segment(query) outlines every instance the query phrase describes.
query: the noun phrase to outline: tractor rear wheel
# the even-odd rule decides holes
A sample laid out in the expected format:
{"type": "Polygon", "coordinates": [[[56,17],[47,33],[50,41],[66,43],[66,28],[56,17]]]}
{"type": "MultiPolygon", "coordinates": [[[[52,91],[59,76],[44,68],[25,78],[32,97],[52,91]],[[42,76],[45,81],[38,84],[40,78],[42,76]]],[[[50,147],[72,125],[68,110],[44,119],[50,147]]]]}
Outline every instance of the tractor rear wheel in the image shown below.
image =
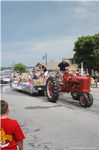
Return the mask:
{"type": "Polygon", "coordinates": [[[79,100],[79,94],[78,96],[77,92],[72,92],[74,93],[71,93],[72,98],[75,100],[79,100]]]}
{"type": "Polygon", "coordinates": [[[86,93],[82,93],[79,97],[79,101],[81,106],[86,108],[87,106],[88,108],[88,103],[89,99],[87,94],[86,93]]]}
{"type": "Polygon", "coordinates": [[[48,100],[48,101],[52,102],[56,102],[58,100],[59,94],[59,85],[57,79],[54,77],[49,77],[46,84],[46,93],[48,100]]]}
{"type": "Polygon", "coordinates": [[[91,93],[88,93],[88,99],[89,97],[88,102],[88,106],[86,107],[90,107],[93,103],[93,97],[91,93]]]}

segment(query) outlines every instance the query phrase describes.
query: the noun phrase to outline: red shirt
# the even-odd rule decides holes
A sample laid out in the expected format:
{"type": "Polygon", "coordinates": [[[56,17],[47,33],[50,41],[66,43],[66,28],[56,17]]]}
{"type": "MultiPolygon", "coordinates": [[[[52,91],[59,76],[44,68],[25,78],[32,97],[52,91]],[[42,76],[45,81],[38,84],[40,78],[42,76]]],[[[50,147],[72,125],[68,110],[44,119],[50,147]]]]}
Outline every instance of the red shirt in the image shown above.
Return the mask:
{"type": "Polygon", "coordinates": [[[0,119],[1,125],[1,127],[0,136],[1,134],[0,139],[0,148],[3,150],[11,150],[9,149],[13,150],[17,150],[17,141],[20,141],[24,139],[25,137],[17,121],[15,120],[13,120],[9,118],[4,118],[6,119],[0,119]]]}

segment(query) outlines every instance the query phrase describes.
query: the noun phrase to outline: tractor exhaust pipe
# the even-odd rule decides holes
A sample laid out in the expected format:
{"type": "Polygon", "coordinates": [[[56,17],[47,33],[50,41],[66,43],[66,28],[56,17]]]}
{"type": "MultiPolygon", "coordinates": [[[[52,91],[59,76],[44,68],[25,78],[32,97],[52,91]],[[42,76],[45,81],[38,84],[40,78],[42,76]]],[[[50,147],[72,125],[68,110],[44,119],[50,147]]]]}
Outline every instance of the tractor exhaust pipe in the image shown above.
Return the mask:
{"type": "Polygon", "coordinates": [[[84,76],[83,69],[83,62],[81,62],[81,76],[84,76]]]}

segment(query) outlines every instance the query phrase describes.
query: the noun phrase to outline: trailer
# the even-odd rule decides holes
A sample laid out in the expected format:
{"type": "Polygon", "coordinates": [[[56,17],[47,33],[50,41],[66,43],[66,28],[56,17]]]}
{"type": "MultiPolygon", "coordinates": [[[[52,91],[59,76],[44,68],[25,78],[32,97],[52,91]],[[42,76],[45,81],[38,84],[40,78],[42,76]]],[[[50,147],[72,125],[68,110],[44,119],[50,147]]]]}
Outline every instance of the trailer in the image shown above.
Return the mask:
{"type": "Polygon", "coordinates": [[[24,82],[12,80],[10,84],[10,86],[14,89],[19,90],[17,91],[21,91],[29,93],[31,95],[35,95],[36,94],[40,95],[44,95],[45,91],[46,87],[45,89],[46,85],[46,82],[42,79],[34,79],[36,80],[32,80],[28,82],[24,82]]]}

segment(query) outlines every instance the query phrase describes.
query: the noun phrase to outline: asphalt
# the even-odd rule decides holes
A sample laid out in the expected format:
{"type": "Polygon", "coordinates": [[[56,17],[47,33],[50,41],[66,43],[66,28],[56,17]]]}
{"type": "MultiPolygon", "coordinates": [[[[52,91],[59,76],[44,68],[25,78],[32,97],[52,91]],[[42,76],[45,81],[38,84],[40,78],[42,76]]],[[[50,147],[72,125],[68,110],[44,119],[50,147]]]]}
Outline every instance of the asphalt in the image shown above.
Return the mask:
{"type": "Polygon", "coordinates": [[[12,90],[9,85],[3,85],[1,88],[1,98],[7,100],[9,104],[10,110],[9,117],[18,121],[23,131],[26,138],[24,141],[24,150],[99,150],[99,88],[92,88],[92,94],[94,98],[94,102],[91,108],[82,108],[79,104],[79,102],[72,100],[71,95],[66,93],[62,93],[57,103],[51,103],[47,101],[46,97],[42,96],[38,96],[34,97],[28,94],[16,91],[17,90],[12,90]]]}

